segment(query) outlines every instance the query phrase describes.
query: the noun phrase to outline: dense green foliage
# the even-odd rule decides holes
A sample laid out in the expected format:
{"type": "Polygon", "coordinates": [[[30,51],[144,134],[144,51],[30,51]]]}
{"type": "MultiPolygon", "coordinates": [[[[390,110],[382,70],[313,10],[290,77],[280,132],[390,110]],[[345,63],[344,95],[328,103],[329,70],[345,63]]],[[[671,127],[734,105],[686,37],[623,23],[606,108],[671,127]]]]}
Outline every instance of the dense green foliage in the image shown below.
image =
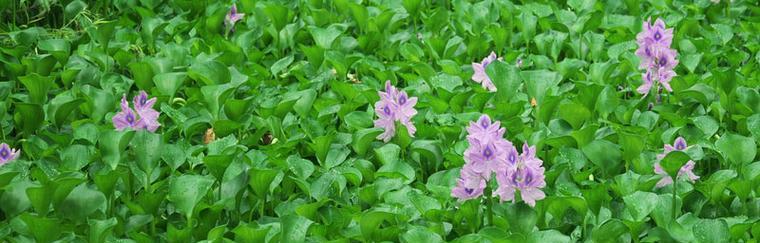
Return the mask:
{"type": "Polygon", "coordinates": [[[328,241],[477,242],[756,242],[760,235],[760,158],[757,154],[760,125],[760,11],[757,1],[659,0],[478,1],[402,0],[237,0],[237,9],[246,16],[229,32],[223,21],[233,2],[193,0],[113,0],[103,1],[0,0],[0,141],[22,150],[19,158],[0,167],[0,238],[10,242],[100,242],[126,239],[136,242],[189,242],[193,241],[278,242],[328,241]],[[501,122],[510,141],[535,145],[546,169],[546,197],[533,207],[487,197],[461,202],[451,197],[467,146],[465,127],[483,113],[501,122]],[[643,22],[660,17],[675,31],[672,48],[679,52],[672,93],[643,97],[635,91],[642,82],[635,42],[643,22]],[[376,139],[383,129],[373,127],[374,105],[386,79],[419,100],[413,121],[418,130],[413,138],[402,129],[388,144],[376,139]],[[130,100],[140,89],[157,98],[161,127],[155,132],[115,130],[111,121],[124,94],[130,100]],[[696,182],[679,180],[675,186],[654,187],[662,177],[652,169],[665,144],[672,144],[676,137],[684,137],[691,147],[683,152],[670,153],[661,163],[673,175],[687,159],[695,160],[696,182]],[[504,58],[487,68],[499,91],[490,93],[472,80],[472,65],[493,51],[504,58]],[[493,204],[493,223],[486,218],[487,199],[493,204]]]}

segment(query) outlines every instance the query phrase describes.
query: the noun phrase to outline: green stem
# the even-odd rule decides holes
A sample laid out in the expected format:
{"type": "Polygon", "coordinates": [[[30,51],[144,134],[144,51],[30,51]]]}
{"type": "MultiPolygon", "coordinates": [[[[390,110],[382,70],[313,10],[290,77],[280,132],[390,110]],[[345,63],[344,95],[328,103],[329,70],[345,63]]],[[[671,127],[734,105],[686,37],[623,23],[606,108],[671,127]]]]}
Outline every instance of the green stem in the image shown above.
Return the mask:
{"type": "Polygon", "coordinates": [[[492,190],[490,186],[488,186],[487,189],[487,195],[486,199],[487,211],[488,225],[494,226],[493,215],[492,190]]]}
{"type": "Polygon", "coordinates": [[[677,217],[678,214],[676,210],[677,206],[677,195],[676,197],[677,191],[677,177],[673,179],[673,194],[672,205],[673,219],[674,221],[678,218],[677,217]]]}

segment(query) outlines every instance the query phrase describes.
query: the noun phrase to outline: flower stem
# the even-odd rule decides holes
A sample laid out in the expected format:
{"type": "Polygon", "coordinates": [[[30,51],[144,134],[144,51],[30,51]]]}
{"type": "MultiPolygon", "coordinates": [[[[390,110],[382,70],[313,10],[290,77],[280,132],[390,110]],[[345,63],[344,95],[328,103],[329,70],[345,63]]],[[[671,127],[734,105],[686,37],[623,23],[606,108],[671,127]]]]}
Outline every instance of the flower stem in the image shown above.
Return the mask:
{"type": "Polygon", "coordinates": [[[672,206],[673,220],[675,221],[677,218],[678,213],[676,212],[677,204],[677,195],[676,197],[677,191],[677,178],[673,180],[673,193],[672,206]]]}
{"type": "Polygon", "coordinates": [[[487,188],[487,195],[486,200],[488,224],[485,225],[494,225],[493,220],[493,207],[492,203],[493,199],[492,194],[492,189],[489,185],[487,188]]]}

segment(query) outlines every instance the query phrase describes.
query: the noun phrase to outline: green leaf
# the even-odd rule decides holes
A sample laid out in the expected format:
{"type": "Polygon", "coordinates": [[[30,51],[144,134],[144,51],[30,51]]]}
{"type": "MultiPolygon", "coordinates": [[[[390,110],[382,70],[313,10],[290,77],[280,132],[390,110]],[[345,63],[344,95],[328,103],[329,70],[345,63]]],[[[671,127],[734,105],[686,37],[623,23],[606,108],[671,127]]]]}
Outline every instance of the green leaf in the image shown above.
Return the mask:
{"type": "Polygon", "coordinates": [[[118,222],[116,218],[108,218],[110,219],[102,220],[92,219],[88,220],[89,227],[89,242],[105,242],[106,238],[110,237],[112,235],[111,231],[112,231],[114,227],[118,225],[118,222]]]}
{"type": "Polygon", "coordinates": [[[139,89],[144,90],[148,90],[154,86],[153,80],[155,79],[155,74],[153,69],[150,63],[146,61],[142,61],[140,62],[134,62],[129,64],[128,67],[136,84],[139,89]]]}
{"type": "Polygon", "coordinates": [[[719,219],[700,219],[692,228],[697,242],[711,243],[728,242],[730,238],[728,225],[725,220],[719,219]]]}
{"type": "Polygon", "coordinates": [[[629,231],[628,227],[619,220],[617,219],[612,219],[607,221],[600,226],[596,229],[592,231],[592,239],[596,242],[617,242],[619,237],[625,233],[629,231]]]}
{"type": "Polygon", "coordinates": [[[65,148],[61,153],[60,151],[60,156],[62,163],[60,169],[70,171],[78,171],[82,168],[87,165],[92,161],[92,157],[94,153],[93,149],[88,146],[77,144],[65,148]]]}
{"type": "Polygon", "coordinates": [[[718,123],[713,117],[709,116],[698,116],[700,117],[696,117],[692,118],[694,125],[702,131],[704,135],[704,137],[710,137],[717,132],[720,127],[718,123]]]}
{"type": "Polygon", "coordinates": [[[282,242],[304,242],[305,240],[306,234],[310,226],[313,222],[308,219],[298,215],[289,215],[282,217],[282,223],[281,221],[282,229],[282,242]]]}
{"type": "Polygon", "coordinates": [[[497,89],[496,100],[506,102],[512,99],[517,93],[522,83],[522,79],[518,74],[517,68],[502,61],[494,61],[486,67],[487,74],[493,82],[497,89]]]}
{"type": "Polygon", "coordinates": [[[582,148],[583,154],[594,164],[602,169],[603,173],[606,173],[607,176],[613,176],[622,164],[621,158],[622,154],[619,145],[613,143],[606,140],[595,140],[582,148]]]}
{"type": "Polygon", "coordinates": [[[374,150],[376,155],[378,159],[383,165],[393,163],[399,160],[399,156],[401,149],[398,145],[392,144],[389,143],[381,147],[374,150]]]}
{"type": "Polygon", "coordinates": [[[17,117],[16,122],[22,129],[25,135],[29,136],[35,132],[39,127],[43,125],[44,119],[44,112],[41,104],[25,103],[16,103],[16,113],[17,117]]]}
{"type": "Polygon", "coordinates": [[[62,225],[60,219],[55,218],[51,218],[36,216],[29,214],[24,214],[19,217],[26,223],[26,224],[33,227],[32,233],[36,241],[45,243],[52,242],[59,239],[59,237],[62,232],[62,225]]]}
{"type": "MultiPolygon", "coordinates": [[[[458,76],[451,75],[443,73],[433,76],[430,82],[434,88],[438,88],[453,93],[456,88],[463,85],[462,79],[458,76]]],[[[498,84],[497,87],[498,89],[498,84]]],[[[512,96],[507,96],[510,97],[512,96]]]]}
{"type": "Polygon", "coordinates": [[[54,81],[55,81],[54,77],[50,76],[41,76],[37,73],[33,73],[25,76],[18,77],[19,81],[24,85],[28,92],[30,103],[39,104],[45,104],[47,101],[48,92],[51,88],[55,86],[54,81]]]}
{"type": "Polygon", "coordinates": [[[364,155],[370,147],[372,142],[376,140],[376,137],[380,135],[383,131],[383,128],[370,128],[366,129],[359,130],[353,134],[352,147],[356,153],[360,155],[364,155]]]}
{"type": "Polygon", "coordinates": [[[329,169],[337,166],[343,163],[346,159],[350,153],[349,149],[345,147],[339,146],[340,147],[335,147],[328,152],[325,160],[322,166],[325,169],[329,169]]]}
{"type": "Polygon", "coordinates": [[[311,176],[315,169],[314,164],[310,161],[299,157],[295,155],[292,155],[287,158],[287,163],[290,170],[297,176],[302,179],[306,179],[311,176]]]}
{"type": "Polygon", "coordinates": [[[189,220],[193,217],[195,207],[206,195],[214,182],[214,179],[207,176],[193,175],[180,175],[182,176],[175,177],[171,179],[169,187],[169,193],[167,199],[174,204],[175,208],[189,220]]]}
{"type": "Polygon", "coordinates": [[[130,143],[132,151],[134,152],[136,161],[139,168],[143,170],[144,172],[149,173],[158,167],[159,163],[158,159],[160,158],[162,150],[162,143],[160,134],[153,133],[145,131],[138,131],[130,143]]]}
{"type": "Polygon", "coordinates": [[[200,81],[207,85],[224,84],[229,83],[231,79],[231,75],[229,69],[223,63],[216,61],[208,61],[204,62],[199,62],[195,63],[188,69],[187,74],[189,77],[195,80],[200,81]]]}
{"type": "Polygon", "coordinates": [[[165,95],[172,97],[176,96],[178,90],[184,83],[185,79],[188,75],[184,72],[172,72],[170,73],[164,73],[153,76],[152,80],[156,87],[156,88],[160,94],[165,95]]]}
{"type": "Polygon", "coordinates": [[[314,26],[308,26],[308,29],[312,36],[316,45],[323,49],[330,49],[335,39],[342,34],[346,30],[346,26],[342,24],[332,24],[327,28],[321,28],[314,26]]]}
{"type": "Polygon", "coordinates": [[[574,129],[580,129],[584,122],[591,118],[591,112],[584,105],[574,102],[567,102],[560,105],[558,109],[559,116],[572,125],[574,129]]]}
{"type": "Polygon", "coordinates": [[[279,74],[280,72],[284,70],[294,61],[294,57],[293,55],[289,55],[279,60],[273,64],[270,68],[271,74],[275,76],[279,74]]]}
{"type": "Polygon", "coordinates": [[[680,168],[684,166],[691,158],[689,155],[681,151],[671,151],[659,162],[665,172],[672,178],[676,178],[678,172],[679,172],[680,168]]]}
{"type": "Polygon", "coordinates": [[[623,197],[624,202],[626,207],[635,221],[640,222],[644,222],[644,219],[656,208],[659,199],[656,193],[637,191],[632,194],[623,197]]]}
{"type": "Polygon", "coordinates": [[[90,188],[85,184],[81,184],[72,191],[60,204],[56,209],[66,217],[66,218],[79,220],[83,221],[98,210],[105,213],[107,208],[105,195],[101,192],[90,188]]]}
{"type": "Polygon", "coordinates": [[[275,179],[280,172],[276,170],[270,169],[251,168],[249,171],[249,184],[253,190],[257,197],[263,200],[267,196],[270,187],[275,184],[275,179]]]}
{"type": "Polygon", "coordinates": [[[747,127],[748,129],[755,138],[756,141],[760,141],[760,114],[756,114],[747,118],[747,127]]]}
{"type": "Polygon", "coordinates": [[[407,242],[411,243],[422,242],[431,243],[440,242],[444,242],[442,237],[428,229],[421,227],[415,227],[401,235],[401,242],[407,242]]]}
{"type": "Polygon", "coordinates": [[[753,162],[757,152],[757,145],[754,139],[730,133],[728,133],[719,138],[715,144],[717,148],[726,159],[736,165],[741,166],[753,162]]]}

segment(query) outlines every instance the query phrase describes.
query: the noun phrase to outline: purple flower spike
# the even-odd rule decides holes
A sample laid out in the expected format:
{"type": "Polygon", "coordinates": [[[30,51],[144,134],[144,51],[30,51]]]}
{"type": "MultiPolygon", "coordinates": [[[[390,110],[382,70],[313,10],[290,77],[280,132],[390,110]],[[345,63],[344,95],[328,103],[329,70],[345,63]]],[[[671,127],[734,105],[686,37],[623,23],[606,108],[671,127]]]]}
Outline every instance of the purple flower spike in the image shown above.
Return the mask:
{"type": "Polygon", "coordinates": [[[496,56],[495,52],[491,52],[488,56],[481,61],[481,63],[472,63],[472,67],[474,71],[472,78],[473,81],[480,83],[486,89],[491,92],[495,92],[497,90],[491,79],[488,76],[486,72],[486,67],[491,63],[497,60],[497,56],[496,56]]]}
{"type": "Polygon", "coordinates": [[[112,121],[117,131],[122,131],[128,128],[135,130],[140,130],[145,129],[154,133],[161,124],[158,121],[160,113],[152,108],[156,101],[156,98],[148,99],[148,94],[144,91],[140,91],[138,96],[134,96],[133,101],[135,108],[134,110],[130,107],[125,94],[122,98],[120,106],[122,111],[112,117],[112,121]]]}
{"type": "Polygon", "coordinates": [[[416,130],[416,128],[410,119],[418,113],[414,107],[418,101],[417,97],[409,97],[407,93],[399,90],[391,85],[390,81],[388,80],[385,85],[385,92],[379,91],[378,93],[381,99],[375,103],[375,112],[378,116],[378,119],[374,121],[374,127],[384,128],[384,132],[377,137],[385,142],[389,142],[396,132],[395,123],[398,121],[407,128],[409,136],[413,137],[416,130]]]}
{"type": "MultiPolygon", "coordinates": [[[[664,170],[658,161],[666,157],[669,152],[674,151],[685,151],[688,147],[686,140],[682,137],[678,137],[675,141],[673,145],[667,144],[664,145],[664,152],[657,155],[657,161],[654,166],[654,172],[659,175],[662,175],[663,177],[656,185],[656,187],[663,187],[673,183],[673,178],[668,175],[664,170]]],[[[679,169],[677,176],[679,177],[686,176],[688,180],[692,182],[700,178],[692,172],[695,166],[695,162],[690,160],[679,169]]]]}
{"type": "Polygon", "coordinates": [[[639,46],[635,53],[640,59],[640,64],[639,68],[647,71],[642,76],[643,83],[636,91],[646,96],[649,92],[654,84],[662,85],[667,91],[672,92],[670,84],[671,79],[676,76],[674,69],[679,63],[676,57],[678,55],[676,50],[670,48],[673,37],[673,29],[667,29],[663,20],[657,19],[654,24],[650,24],[650,18],[643,25],[643,29],[637,36],[637,42],[639,46]]]}
{"type": "Polygon", "coordinates": [[[497,173],[497,180],[500,186],[495,193],[499,196],[501,201],[515,201],[515,192],[519,191],[523,201],[532,207],[534,207],[537,200],[545,199],[545,194],[541,189],[546,186],[544,174],[545,170],[542,165],[543,161],[535,156],[535,148],[524,144],[523,147],[523,152],[519,157],[518,162],[512,167],[497,173]]]}
{"type": "Polygon", "coordinates": [[[21,150],[20,149],[18,150],[10,148],[8,144],[5,143],[1,143],[3,144],[0,144],[0,165],[3,165],[18,158],[20,154],[21,150]]]}
{"type": "Polygon", "coordinates": [[[244,14],[239,14],[237,11],[236,5],[234,3],[225,17],[224,23],[230,30],[234,32],[234,26],[237,21],[241,20],[244,16],[244,14]]]}

